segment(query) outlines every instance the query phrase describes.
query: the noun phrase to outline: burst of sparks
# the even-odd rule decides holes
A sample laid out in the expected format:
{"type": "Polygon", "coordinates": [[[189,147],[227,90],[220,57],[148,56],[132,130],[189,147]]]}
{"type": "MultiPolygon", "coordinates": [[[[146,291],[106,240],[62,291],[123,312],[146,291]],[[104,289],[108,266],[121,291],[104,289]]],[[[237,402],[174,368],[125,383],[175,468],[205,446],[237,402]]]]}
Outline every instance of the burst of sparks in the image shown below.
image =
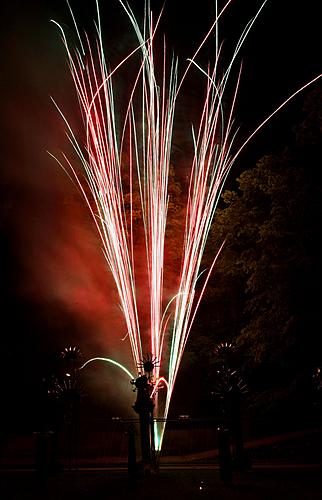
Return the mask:
{"type": "MultiPolygon", "coordinates": [[[[147,262],[150,316],[150,344],[148,349],[159,362],[155,369],[155,385],[151,395],[157,400],[160,384],[167,387],[165,400],[161,406],[156,403],[157,416],[166,419],[176,378],[186,343],[203,294],[219,252],[215,257],[209,270],[205,272],[201,291],[196,298],[196,287],[201,275],[201,262],[216,208],[228,173],[244,146],[275,112],[263,122],[234,154],[233,149],[236,132],[233,126],[234,111],[240,76],[239,72],[228,113],[223,111],[223,98],[227,104],[227,83],[234,63],[248,33],[267,0],[263,1],[261,7],[242,33],[226,71],[219,71],[220,46],[218,42],[218,21],[232,0],[228,0],[220,12],[216,9],[215,21],[190,61],[180,81],[178,79],[178,61],[173,58],[168,68],[165,43],[163,54],[163,68],[161,82],[157,79],[155,68],[154,39],[160,16],[154,22],[149,0],[146,4],[142,30],[130,8],[119,0],[132,24],[138,39],[138,46],[112,70],[108,70],[103,44],[98,5],[97,1],[97,45],[93,49],[88,37],[82,42],[74,17],[80,48],[71,49],[62,27],[56,23],[60,28],[85,125],[86,146],[82,149],[66,118],[57,106],[66,124],[70,140],[82,164],[87,184],[64,154],[60,164],[76,182],[89,208],[102,243],[105,258],[114,278],[126,324],[134,365],[139,366],[143,357],[135,277],[135,260],[133,218],[126,220],[122,177],[124,148],[126,143],[129,151],[130,205],[133,205],[134,176],[136,175],[141,203],[147,262]],[[169,192],[168,185],[174,119],[177,97],[188,70],[195,66],[205,75],[206,87],[205,98],[198,128],[193,131],[194,154],[192,159],[179,283],[177,291],[168,305],[164,306],[164,254],[169,192]],[[142,54],[129,98],[120,139],[118,139],[112,79],[133,54],[142,54]],[[198,65],[196,57],[211,33],[215,33],[216,43],[213,66],[205,70],[198,65]],[[140,91],[141,97],[139,106],[135,97],[140,91]]],[[[87,361],[82,367],[95,360],[102,360],[118,366],[132,379],[134,378],[127,368],[111,359],[98,357],[87,361]]],[[[164,430],[163,423],[156,434],[156,449],[160,449],[164,430]]],[[[276,111],[285,105],[287,100],[276,111]]]]}

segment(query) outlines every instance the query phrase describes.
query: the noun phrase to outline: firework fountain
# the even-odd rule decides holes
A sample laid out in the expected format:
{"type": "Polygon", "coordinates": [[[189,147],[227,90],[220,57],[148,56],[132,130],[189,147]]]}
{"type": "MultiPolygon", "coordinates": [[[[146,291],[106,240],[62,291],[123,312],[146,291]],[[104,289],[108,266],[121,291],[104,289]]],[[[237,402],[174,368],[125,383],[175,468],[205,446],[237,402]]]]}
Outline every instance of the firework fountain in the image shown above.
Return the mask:
{"type": "MultiPolygon", "coordinates": [[[[71,47],[62,27],[54,21],[60,29],[83,118],[86,137],[85,148],[81,145],[62,111],[57,107],[66,125],[69,138],[79,158],[82,168],[81,172],[65,154],[56,159],[77,185],[82,194],[90,212],[100,239],[106,261],[114,279],[127,329],[126,339],[130,345],[135,373],[140,372],[144,352],[151,352],[155,361],[151,392],[155,407],[155,416],[159,418],[154,434],[156,450],[160,450],[172,393],[187,340],[208,281],[217,259],[217,252],[209,269],[202,271],[201,263],[209,232],[224,183],[231,168],[243,148],[259,129],[296,94],[312,82],[308,83],[287,99],[270,116],[266,118],[234,153],[234,144],[237,130],[232,126],[241,70],[237,72],[234,92],[229,97],[227,90],[232,68],[237,61],[241,46],[267,0],[263,4],[244,29],[226,69],[218,68],[222,48],[218,41],[218,22],[232,0],[228,0],[220,12],[217,8],[214,21],[180,77],[178,63],[175,57],[168,63],[165,42],[162,58],[161,79],[157,78],[160,68],[156,69],[154,44],[161,14],[154,20],[148,0],[146,1],[142,26],[138,23],[130,7],[119,0],[132,25],[138,41],[134,49],[111,70],[105,55],[98,2],[97,6],[96,43],[92,44],[88,36],[81,37],[72,12],[78,42],[71,47]],[[193,67],[201,73],[205,83],[205,95],[198,127],[191,130],[194,152],[190,164],[190,179],[187,191],[184,233],[182,237],[182,258],[177,287],[170,300],[164,294],[164,269],[169,192],[169,175],[174,121],[177,99],[188,73],[193,67]],[[140,258],[136,253],[134,222],[132,212],[138,192],[146,252],[146,285],[149,292],[149,335],[142,334],[137,289],[137,263],[140,258]],[[138,60],[137,69],[128,98],[123,124],[119,131],[112,81],[126,64],[138,60]],[[197,56],[209,37],[215,35],[214,63],[205,70],[197,63],[197,56]],[[125,197],[129,201],[130,211],[125,205],[125,197]],[[222,107],[225,99],[225,113],[222,107]]],[[[117,364],[130,376],[130,371],[109,358],[94,358],[117,364]]]]}

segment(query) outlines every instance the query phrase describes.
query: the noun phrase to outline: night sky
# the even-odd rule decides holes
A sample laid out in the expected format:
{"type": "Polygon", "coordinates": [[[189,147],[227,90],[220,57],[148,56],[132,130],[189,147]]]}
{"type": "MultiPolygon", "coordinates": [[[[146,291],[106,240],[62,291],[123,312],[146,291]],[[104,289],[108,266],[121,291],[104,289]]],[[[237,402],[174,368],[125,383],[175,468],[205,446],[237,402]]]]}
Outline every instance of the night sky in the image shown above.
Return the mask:
{"type": "MultiPolygon", "coordinates": [[[[86,358],[97,355],[112,356],[128,364],[128,351],[120,341],[125,332],[118,306],[116,293],[106,267],[92,223],[82,200],[69,180],[47,152],[70,151],[62,122],[50,99],[52,95],[69,117],[76,130],[80,127],[80,118],[58,30],[49,20],[53,18],[72,28],[72,22],[65,1],[24,1],[12,0],[1,11],[1,88],[2,156],[0,177],[1,187],[2,317],[1,366],[0,379],[5,418],[9,420],[17,408],[27,408],[29,399],[35,402],[38,383],[51,369],[59,352],[67,345],[79,345],[86,358]]],[[[322,71],[320,53],[322,36],[317,1],[269,0],[243,48],[243,73],[235,122],[245,135],[295,90],[322,71]]],[[[169,48],[178,53],[183,67],[209,26],[214,14],[214,1],[204,0],[194,3],[184,1],[168,0],[160,30],[166,32],[169,48]]],[[[261,132],[242,156],[231,175],[234,179],[241,169],[252,164],[263,155],[281,149],[290,136],[292,121],[301,108],[302,97],[299,97],[261,132]]],[[[133,46],[134,40],[128,20],[115,0],[101,0],[101,11],[106,41],[112,60],[116,61],[133,46]]],[[[184,164],[186,145],[190,140],[190,123],[198,106],[202,78],[195,72],[184,89],[178,114],[179,131],[174,142],[174,165],[184,164]]],[[[223,20],[220,33],[225,42],[225,55],[233,47],[243,27],[262,2],[256,0],[234,0],[223,20]]],[[[81,27],[91,30],[95,11],[95,1],[70,2],[81,27]]],[[[202,63],[211,57],[211,42],[200,57],[202,63]]],[[[137,13],[144,2],[129,1],[137,13]]],[[[158,12],[162,2],[151,0],[151,6],[158,12]]]]}

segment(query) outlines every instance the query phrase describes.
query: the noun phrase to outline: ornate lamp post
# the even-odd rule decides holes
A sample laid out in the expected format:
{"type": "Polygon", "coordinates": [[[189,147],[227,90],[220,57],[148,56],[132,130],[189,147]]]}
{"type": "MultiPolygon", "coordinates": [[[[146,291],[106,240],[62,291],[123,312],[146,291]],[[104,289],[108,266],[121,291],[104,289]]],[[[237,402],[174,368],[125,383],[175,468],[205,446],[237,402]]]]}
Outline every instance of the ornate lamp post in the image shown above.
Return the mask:
{"type": "Polygon", "coordinates": [[[58,372],[42,379],[42,413],[41,432],[35,433],[36,441],[36,468],[42,472],[59,468],[57,461],[58,441],[58,435],[63,422],[67,426],[67,430],[69,445],[69,459],[71,464],[72,458],[75,454],[77,438],[77,425],[79,405],[81,393],[78,370],[78,363],[81,358],[81,351],[76,347],[66,347],[60,354],[63,363],[58,372]]]}
{"type": "Polygon", "coordinates": [[[233,366],[234,346],[226,342],[218,345],[214,351],[218,359],[214,390],[213,394],[220,403],[223,420],[223,424],[219,430],[219,450],[220,468],[222,479],[226,481],[231,480],[232,468],[230,449],[230,437],[232,440],[235,466],[240,470],[245,468],[245,456],[243,439],[241,407],[242,397],[247,391],[247,387],[239,373],[233,366]]]}
{"type": "Polygon", "coordinates": [[[79,412],[80,402],[82,390],[79,377],[79,365],[82,359],[82,354],[79,348],[75,346],[70,346],[65,348],[61,353],[61,357],[64,363],[63,367],[63,373],[57,384],[57,388],[63,405],[64,417],[64,421],[67,428],[68,440],[68,450],[70,467],[77,456],[78,426],[79,412]]]}
{"type": "Polygon", "coordinates": [[[152,468],[155,464],[154,430],[153,414],[154,404],[151,398],[151,394],[153,389],[153,372],[156,365],[157,361],[151,354],[147,354],[143,359],[139,368],[143,369],[143,374],[131,383],[135,386],[135,390],[137,393],[137,398],[133,408],[139,416],[142,464],[145,473],[151,472],[152,468]]]}

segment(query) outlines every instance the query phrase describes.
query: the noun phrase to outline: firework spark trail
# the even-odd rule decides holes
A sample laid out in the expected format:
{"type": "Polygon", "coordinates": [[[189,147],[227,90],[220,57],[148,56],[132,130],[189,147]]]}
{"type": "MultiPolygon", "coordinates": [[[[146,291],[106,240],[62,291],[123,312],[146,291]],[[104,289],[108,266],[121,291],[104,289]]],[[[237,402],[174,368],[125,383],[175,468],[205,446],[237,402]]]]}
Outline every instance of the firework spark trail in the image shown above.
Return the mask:
{"type": "MultiPolygon", "coordinates": [[[[176,93],[177,75],[177,62],[172,61],[168,80],[166,77],[166,47],[164,42],[162,84],[158,86],[154,69],[154,52],[153,45],[154,37],[162,12],[162,10],[154,27],[149,2],[146,3],[145,15],[143,34],[130,8],[121,2],[131,21],[143,50],[142,97],[142,125],[141,142],[137,137],[135,123],[133,119],[133,126],[135,137],[134,145],[139,181],[141,187],[140,191],[145,234],[150,296],[150,335],[151,341],[150,350],[161,363],[163,352],[164,329],[162,329],[163,305],[163,281],[165,234],[167,217],[168,195],[168,184],[171,148],[176,93]],[[145,43],[147,33],[149,37],[145,43]]],[[[160,368],[156,366],[156,377],[158,380],[160,368]]]]}
{"type": "MultiPolygon", "coordinates": [[[[163,344],[161,327],[163,300],[163,279],[165,236],[168,200],[168,184],[171,146],[174,112],[174,102],[176,78],[175,68],[170,77],[170,84],[169,93],[166,97],[165,81],[160,92],[154,79],[153,66],[153,53],[151,45],[148,52],[149,56],[147,60],[147,84],[144,89],[145,103],[144,109],[146,114],[147,130],[147,137],[142,139],[147,146],[143,169],[146,188],[143,204],[144,208],[146,233],[146,242],[148,261],[149,283],[151,302],[150,306],[151,344],[151,350],[158,360],[161,361],[163,344]]],[[[158,367],[156,376],[159,376],[158,367]]],[[[164,68],[166,63],[164,58],[164,68]]]]}
{"type": "Polygon", "coordinates": [[[119,152],[117,143],[113,97],[113,90],[111,80],[112,73],[107,74],[104,54],[101,50],[101,35],[99,31],[99,68],[96,67],[89,42],[88,41],[89,60],[85,65],[78,52],[73,57],[62,29],[59,25],[63,35],[63,41],[67,52],[69,65],[82,112],[85,119],[87,141],[86,146],[88,157],[87,161],[65,117],[63,117],[68,126],[69,138],[82,163],[87,181],[96,210],[93,209],[82,181],[70,162],[64,157],[83,195],[90,210],[103,245],[104,254],[114,278],[120,299],[121,306],[127,326],[134,362],[137,366],[142,357],[142,350],[136,300],[134,277],[131,261],[131,254],[127,237],[124,207],[122,193],[122,185],[119,152]]]}
{"type": "MultiPolygon", "coordinates": [[[[130,180],[130,204],[133,209],[134,170],[136,170],[141,202],[147,261],[150,316],[150,351],[160,364],[156,368],[156,382],[153,394],[157,409],[157,416],[166,419],[182,355],[202,297],[220,250],[214,258],[209,270],[205,272],[199,293],[195,293],[201,274],[201,263],[213,218],[227,175],[243,148],[260,128],[295,95],[314,80],[295,93],[265,119],[233,155],[232,150],[237,131],[233,129],[233,118],[240,77],[241,67],[236,79],[235,90],[230,99],[230,107],[227,117],[223,110],[223,98],[227,103],[226,90],[233,65],[247,35],[267,0],[263,2],[253,19],[249,21],[241,35],[226,70],[219,76],[219,59],[221,48],[218,43],[218,20],[232,0],[228,0],[220,12],[216,11],[215,21],[190,60],[178,84],[178,62],[173,58],[167,71],[166,47],[164,42],[161,83],[159,85],[155,69],[154,40],[161,13],[154,24],[149,0],[146,5],[142,30],[129,6],[119,0],[131,22],[138,40],[138,46],[119,63],[112,71],[108,71],[103,47],[99,11],[97,2],[98,23],[97,28],[98,40],[94,51],[87,37],[80,49],[71,52],[63,30],[60,26],[71,72],[85,124],[86,136],[86,152],[79,144],[63,113],[70,140],[81,161],[91,196],[87,194],[86,185],[64,154],[64,161],[75,180],[90,210],[103,246],[104,255],[114,277],[126,323],[135,369],[139,366],[142,356],[142,343],[136,293],[132,211],[127,225],[122,180],[122,151],[126,140],[130,154],[129,176],[130,180]],[[169,194],[168,185],[174,116],[177,97],[188,71],[195,66],[206,79],[205,98],[197,133],[193,130],[194,155],[191,165],[181,269],[177,293],[168,304],[164,304],[163,294],[165,237],[169,194]],[[129,98],[119,145],[117,138],[112,79],[120,67],[137,52],[142,54],[129,98]],[[196,57],[212,32],[215,31],[216,43],[213,67],[205,70],[198,65],[196,57]],[[158,407],[158,388],[163,382],[167,389],[164,403],[158,407]],[[135,96],[141,86],[141,106],[136,106],[135,96]],[[170,353],[165,348],[165,336],[169,337],[170,353]]],[[[155,448],[160,450],[164,429],[164,423],[158,427],[155,448]]]]}
{"type": "Polygon", "coordinates": [[[103,357],[95,357],[86,361],[79,369],[80,370],[84,369],[87,365],[95,361],[102,361],[113,365],[119,368],[130,377],[130,379],[134,380],[135,377],[132,374],[125,366],[118,362],[112,359],[103,357]]]}
{"type": "MultiPolygon", "coordinates": [[[[230,137],[231,133],[231,123],[238,86],[239,78],[237,82],[236,89],[233,99],[227,125],[224,124],[221,118],[222,93],[218,92],[219,85],[215,85],[215,93],[210,82],[214,82],[215,76],[215,69],[208,84],[205,102],[195,146],[195,153],[191,173],[186,222],[186,230],[180,286],[180,294],[177,298],[170,359],[169,380],[169,393],[167,404],[170,404],[171,393],[179,367],[184,348],[200,301],[194,307],[196,286],[200,271],[201,262],[213,218],[223,184],[228,172],[227,164],[233,142],[234,136],[230,137]]],[[[209,280],[209,271],[206,279],[209,280]]]]}
{"type": "MultiPolygon", "coordinates": [[[[153,47],[154,37],[161,13],[154,27],[149,2],[145,14],[143,34],[130,8],[124,6],[130,18],[142,49],[143,64],[142,69],[142,113],[141,117],[142,131],[138,133],[134,118],[133,122],[134,141],[130,145],[130,149],[134,148],[134,154],[139,181],[143,219],[146,247],[148,278],[150,301],[150,350],[158,361],[155,367],[155,374],[156,386],[152,393],[154,397],[156,416],[165,416],[159,405],[157,388],[160,380],[165,381],[164,377],[160,377],[160,368],[163,363],[163,346],[165,335],[165,331],[169,318],[163,323],[163,281],[165,238],[168,204],[168,184],[177,80],[177,62],[172,59],[168,79],[166,75],[166,47],[164,41],[162,82],[159,87],[155,74],[154,48],[153,47]],[[145,43],[146,34],[149,38],[145,43]]],[[[160,448],[165,423],[156,424],[155,435],[155,449],[160,448]]]]}

